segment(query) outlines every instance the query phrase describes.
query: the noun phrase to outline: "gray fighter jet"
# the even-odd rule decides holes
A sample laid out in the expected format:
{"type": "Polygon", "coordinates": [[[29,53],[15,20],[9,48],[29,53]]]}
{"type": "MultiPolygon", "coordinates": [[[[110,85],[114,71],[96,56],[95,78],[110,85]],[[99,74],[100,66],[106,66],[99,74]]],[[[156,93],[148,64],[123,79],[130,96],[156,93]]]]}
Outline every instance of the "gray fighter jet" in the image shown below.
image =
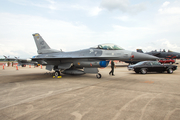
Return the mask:
{"type": "Polygon", "coordinates": [[[118,60],[125,61],[131,59],[139,61],[146,60],[155,60],[159,58],[153,56],[141,53],[129,51],[122,48],[116,45],[112,44],[101,44],[91,48],[72,52],[65,52],[57,50],[51,49],[49,46],[38,33],[33,34],[33,35],[38,51],[37,50],[38,55],[33,57],[32,60],[38,62],[39,64],[46,65],[46,69],[50,71],[53,69],[55,71],[55,75],[56,77],[60,76],[60,73],[67,74],[84,74],[86,73],[97,74],[96,76],[97,78],[101,78],[101,74],[99,73],[98,68],[102,68],[107,66],[109,64],[109,60],[118,60]]]}
{"type": "MultiPolygon", "coordinates": [[[[175,58],[179,59],[180,57],[180,53],[176,52],[173,52],[168,50],[168,52],[164,51],[166,50],[160,51],[162,50],[158,51],[157,50],[153,51],[144,53],[147,54],[155,56],[161,58],[163,58],[168,59],[166,58],[173,59],[177,59],[175,58]]],[[[137,49],[137,52],[143,53],[142,49],[137,49]]]]}

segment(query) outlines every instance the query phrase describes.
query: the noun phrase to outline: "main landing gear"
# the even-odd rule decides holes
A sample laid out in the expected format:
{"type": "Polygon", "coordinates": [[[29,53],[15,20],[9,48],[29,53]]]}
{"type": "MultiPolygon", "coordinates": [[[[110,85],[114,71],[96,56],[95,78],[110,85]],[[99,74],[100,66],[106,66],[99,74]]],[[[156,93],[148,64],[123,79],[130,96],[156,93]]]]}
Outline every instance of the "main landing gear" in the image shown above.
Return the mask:
{"type": "MultiPolygon", "coordinates": [[[[60,71],[56,70],[54,74],[54,78],[61,78],[60,73],[60,71]]],[[[100,73],[97,73],[96,76],[99,80],[102,76],[100,73]]]]}
{"type": "Polygon", "coordinates": [[[60,71],[55,71],[54,75],[57,79],[60,75],[60,71]]]}

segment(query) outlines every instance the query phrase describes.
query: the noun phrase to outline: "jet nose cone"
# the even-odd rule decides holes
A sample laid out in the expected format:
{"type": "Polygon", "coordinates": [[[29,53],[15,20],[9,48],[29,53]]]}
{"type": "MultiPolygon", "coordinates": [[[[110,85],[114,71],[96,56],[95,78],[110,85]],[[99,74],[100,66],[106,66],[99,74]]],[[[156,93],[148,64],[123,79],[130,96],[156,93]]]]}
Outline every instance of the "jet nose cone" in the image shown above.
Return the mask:
{"type": "Polygon", "coordinates": [[[134,57],[133,60],[141,61],[152,60],[156,60],[160,58],[154,56],[142,53],[134,52],[132,52],[132,56],[134,57]]]}

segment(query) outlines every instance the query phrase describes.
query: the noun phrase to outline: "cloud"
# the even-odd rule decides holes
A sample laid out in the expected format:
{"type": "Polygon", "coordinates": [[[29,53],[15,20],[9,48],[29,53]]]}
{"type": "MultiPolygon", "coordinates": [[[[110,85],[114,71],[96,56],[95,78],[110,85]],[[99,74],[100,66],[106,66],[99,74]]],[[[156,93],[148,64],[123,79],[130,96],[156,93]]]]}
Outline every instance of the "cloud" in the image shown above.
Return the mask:
{"type": "Polygon", "coordinates": [[[162,9],[164,8],[159,9],[159,13],[162,14],[180,14],[180,7],[169,7],[171,8],[166,8],[162,9]]]}
{"type": "Polygon", "coordinates": [[[116,17],[114,18],[125,22],[126,21],[130,21],[129,17],[127,16],[118,16],[120,17],[116,17]]]}
{"type": "Polygon", "coordinates": [[[102,0],[101,5],[102,7],[106,8],[111,11],[115,9],[119,9],[124,12],[126,12],[129,6],[129,4],[130,4],[128,0],[102,0]]]}
{"type": "Polygon", "coordinates": [[[51,4],[54,4],[57,3],[53,0],[45,0],[47,1],[51,4]]]}
{"type": "Polygon", "coordinates": [[[77,3],[79,2],[66,2],[51,0],[46,0],[44,1],[42,0],[34,2],[29,0],[16,0],[18,1],[8,0],[16,4],[22,5],[25,6],[32,6],[40,8],[45,8],[51,11],[50,12],[50,13],[54,12],[63,11],[74,10],[72,11],[76,10],[79,11],[83,11],[87,12],[89,16],[95,16],[99,15],[99,14],[102,10],[103,9],[98,6],[97,5],[101,4],[97,2],[89,2],[85,3],[81,2],[77,3]]]}
{"type": "Polygon", "coordinates": [[[29,3],[30,5],[38,7],[45,8],[52,10],[52,11],[57,10],[58,10],[58,5],[57,7],[58,3],[57,3],[53,0],[46,0],[47,2],[38,3],[37,1],[36,3],[29,1],[29,3]]]}
{"type": "MultiPolygon", "coordinates": [[[[164,2],[160,7],[158,11],[158,13],[156,17],[154,17],[155,24],[156,24],[160,31],[161,30],[167,31],[166,34],[167,36],[167,34],[171,34],[175,33],[174,34],[178,33],[180,30],[180,6],[179,8],[180,2],[176,1],[174,2],[164,2]]],[[[177,35],[173,35],[175,36],[177,35]]]]}
{"type": "Polygon", "coordinates": [[[101,4],[100,5],[101,7],[109,10],[110,11],[116,10],[117,9],[125,13],[129,13],[132,14],[140,12],[145,10],[146,8],[144,4],[143,3],[139,4],[131,5],[129,1],[130,0],[102,0],[101,4]]]}
{"type": "Polygon", "coordinates": [[[150,35],[157,32],[156,31],[156,30],[150,27],[128,27],[117,25],[113,25],[113,31],[105,33],[107,34],[111,34],[111,36],[116,36],[118,40],[119,37],[121,40],[135,40],[144,38],[146,36],[150,35]]]}
{"type": "Polygon", "coordinates": [[[24,51],[24,53],[23,54],[27,56],[31,56],[38,53],[36,53],[37,49],[34,42],[32,35],[32,34],[37,32],[41,34],[42,36],[52,48],[57,49],[63,49],[64,51],[68,51],[81,49],[89,47],[94,44],[92,43],[94,42],[90,42],[92,37],[91,37],[93,33],[92,31],[88,29],[88,27],[82,24],[76,24],[76,25],[72,23],[59,20],[49,19],[43,17],[27,15],[17,14],[4,13],[0,13],[0,16],[2,16],[0,21],[0,25],[3,29],[0,30],[0,37],[1,49],[0,47],[1,52],[0,55],[17,55],[16,51],[24,51]]]}
{"type": "Polygon", "coordinates": [[[13,1],[15,0],[9,0],[10,2],[21,5],[26,6],[33,6],[42,8],[46,8],[50,10],[58,10],[58,5],[57,7],[58,3],[53,0],[47,0],[43,1],[41,0],[37,1],[33,2],[35,1],[25,0],[19,0],[13,1]]]}
{"type": "Polygon", "coordinates": [[[92,16],[96,16],[99,15],[99,14],[102,10],[103,9],[97,6],[91,6],[87,5],[89,6],[85,5],[77,4],[73,4],[69,6],[71,7],[69,8],[76,10],[81,10],[82,12],[82,10],[87,12],[88,14],[88,15],[92,16]]]}
{"type": "Polygon", "coordinates": [[[158,50],[158,52],[161,48],[161,50],[165,49],[166,51],[171,50],[175,52],[180,52],[180,47],[176,44],[172,42],[170,41],[172,40],[164,39],[157,39],[159,40],[155,40],[153,43],[146,46],[139,46],[135,47],[129,46],[129,48],[133,50],[134,48],[134,50],[138,49],[142,49],[144,53],[145,52],[149,52],[153,50],[158,50]]]}
{"type": "Polygon", "coordinates": [[[9,50],[9,46],[8,48],[5,44],[0,44],[0,53],[1,57],[4,55],[12,55],[17,53],[12,52],[10,48],[9,50]]]}
{"type": "Polygon", "coordinates": [[[169,5],[171,3],[167,1],[163,3],[162,7],[165,7],[169,5]]]}
{"type": "Polygon", "coordinates": [[[160,39],[162,40],[158,40],[158,42],[161,42],[161,47],[166,48],[164,49],[168,49],[174,51],[180,51],[180,47],[176,45],[178,44],[175,43],[171,43],[169,40],[165,39],[160,39]]]}
{"type": "Polygon", "coordinates": [[[180,14],[180,6],[179,8],[180,2],[176,2],[178,1],[174,2],[171,3],[167,1],[165,2],[161,5],[161,6],[158,11],[160,14],[170,14],[168,15],[180,14]]]}
{"type": "MultiPolygon", "coordinates": [[[[104,42],[108,42],[110,40],[114,43],[128,50],[130,50],[134,51],[138,48],[141,48],[145,50],[145,51],[149,51],[157,49],[169,49],[175,51],[180,51],[180,47],[178,47],[179,43],[180,43],[177,36],[176,35],[180,30],[179,28],[173,29],[174,26],[172,24],[167,26],[160,25],[159,22],[162,22],[160,21],[156,22],[153,22],[149,24],[142,27],[130,26],[113,25],[113,29],[110,31],[102,33],[102,34],[100,37],[101,40],[102,38],[104,42]]],[[[136,24],[138,24],[137,21],[136,24]]]]}
{"type": "Polygon", "coordinates": [[[89,14],[92,16],[97,16],[102,10],[102,9],[98,7],[95,7],[93,8],[89,11],[89,14]]]}

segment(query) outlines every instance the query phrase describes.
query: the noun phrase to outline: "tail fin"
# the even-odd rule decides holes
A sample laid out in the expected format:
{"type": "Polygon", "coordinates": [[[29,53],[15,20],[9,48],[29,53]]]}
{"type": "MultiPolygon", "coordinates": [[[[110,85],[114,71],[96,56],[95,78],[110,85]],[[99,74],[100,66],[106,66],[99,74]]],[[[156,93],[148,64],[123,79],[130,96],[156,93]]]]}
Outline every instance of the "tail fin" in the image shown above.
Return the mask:
{"type": "Polygon", "coordinates": [[[141,50],[143,49],[137,49],[137,52],[141,53],[145,53],[141,50]]]}
{"type": "Polygon", "coordinates": [[[38,54],[49,53],[60,52],[57,50],[51,49],[49,46],[40,35],[41,34],[36,33],[34,34],[33,35],[38,51],[37,50],[38,54]]]}
{"type": "Polygon", "coordinates": [[[7,56],[3,55],[5,58],[6,60],[7,58],[7,56]]]}

